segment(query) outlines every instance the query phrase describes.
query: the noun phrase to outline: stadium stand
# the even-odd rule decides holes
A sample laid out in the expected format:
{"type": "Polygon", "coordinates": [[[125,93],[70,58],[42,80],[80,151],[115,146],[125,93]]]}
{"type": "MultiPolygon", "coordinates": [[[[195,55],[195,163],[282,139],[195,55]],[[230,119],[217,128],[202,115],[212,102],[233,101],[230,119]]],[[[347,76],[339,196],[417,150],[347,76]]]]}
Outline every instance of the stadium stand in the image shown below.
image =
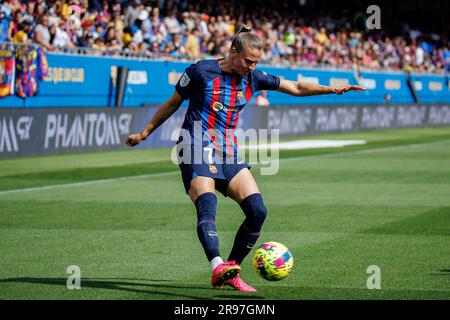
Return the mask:
{"type": "Polygon", "coordinates": [[[427,33],[405,23],[402,27],[402,33],[388,34],[382,30],[369,32],[362,27],[356,11],[352,17],[344,16],[340,18],[326,12],[321,16],[312,16],[307,7],[296,10],[302,2],[289,1],[281,5],[272,0],[265,2],[265,6],[246,11],[248,4],[237,1],[218,2],[173,0],[147,1],[102,1],[97,0],[65,1],[41,0],[29,1],[7,0],[1,5],[0,28],[0,42],[28,43],[35,42],[45,48],[47,52],[70,52],[106,56],[129,56],[156,59],[189,61],[207,58],[216,58],[224,55],[237,26],[244,23],[252,27],[266,41],[261,63],[277,66],[349,68],[357,67],[362,70],[401,70],[425,73],[444,73],[450,70],[450,56],[448,30],[444,30],[440,33],[427,33]],[[72,10],[74,4],[79,10],[72,10]],[[297,12],[289,16],[287,12],[297,12]]]}

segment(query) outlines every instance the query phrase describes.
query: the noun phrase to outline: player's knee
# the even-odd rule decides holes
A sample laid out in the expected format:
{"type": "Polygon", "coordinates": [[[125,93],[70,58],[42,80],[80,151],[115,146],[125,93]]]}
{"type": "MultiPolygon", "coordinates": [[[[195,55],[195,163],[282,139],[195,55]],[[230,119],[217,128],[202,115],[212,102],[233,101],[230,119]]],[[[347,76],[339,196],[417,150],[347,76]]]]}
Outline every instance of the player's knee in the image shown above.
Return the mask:
{"type": "Polygon", "coordinates": [[[240,205],[245,214],[247,218],[248,226],[256,231],[260,230],[267,216],[267,209],[264,204],[261,194],[257,193],[249,196],[242,201],[240,205]]]}
{"type": "Polygon", "coordinates": [[[253,219],[256,224],[261,228],[267,216],[267,209],[264,204],[265,203],[261,202],[254,207],[254,214],[253,219]]]}
{"type": "Polygon", "coordinates": [[[217,204],[217,198],[215,194],[211,192],[209,192],[201,195],[196,199],[195,204],[195,205],[197,209],[197,213],[198,223],[200,223],[208,221],[215,221],[215,217],[217,204]]]}

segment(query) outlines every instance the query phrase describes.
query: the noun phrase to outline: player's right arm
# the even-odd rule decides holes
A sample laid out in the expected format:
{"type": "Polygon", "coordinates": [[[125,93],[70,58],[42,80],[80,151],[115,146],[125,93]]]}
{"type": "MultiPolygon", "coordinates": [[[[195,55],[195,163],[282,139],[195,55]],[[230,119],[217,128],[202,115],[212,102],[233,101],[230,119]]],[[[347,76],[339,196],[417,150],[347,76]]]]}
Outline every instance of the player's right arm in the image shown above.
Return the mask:
{"type": "Polygon", "coordinates": [[[138,133],[132,134],[128,137],[125,143],[131,147],[137,145],[144,140],[155,130],[169,118],[172,114],[176,112],[181,105],[184,99],[178,92],[179,91],[175,90],[173,96],[170,98],[159,107],[155,114],[142,131],[138,133]]]}

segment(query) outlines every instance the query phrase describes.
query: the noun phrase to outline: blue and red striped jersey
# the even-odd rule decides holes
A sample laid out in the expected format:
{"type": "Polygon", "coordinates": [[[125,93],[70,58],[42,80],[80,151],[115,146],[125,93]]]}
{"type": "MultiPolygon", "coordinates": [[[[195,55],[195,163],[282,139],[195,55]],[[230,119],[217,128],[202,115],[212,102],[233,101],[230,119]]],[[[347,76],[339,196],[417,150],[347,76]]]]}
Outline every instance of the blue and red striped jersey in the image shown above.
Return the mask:
{"type": "Polygon", "coordinates": [[[237,155],[237,140],[234,134],[238,121],[240,112],[250,100],[255,92],[261,90],[276,90],[280,83],[280,78],[258,70],[252,71],[244,77],[222,71],[219,65],[219,60],[202,60],[194,64],[190,65],[185,71],[176,85],[177,92],[185,99],[189,99],[189,104],[182,128],[189,131],[191,135],[191,143],[204,146],[211,146],[230,155],[237,155]],[[196,122],[201,124],[201,132],[193,129],[196,122]],[[202,140],[205,133],[208,139],[202,140]]]}

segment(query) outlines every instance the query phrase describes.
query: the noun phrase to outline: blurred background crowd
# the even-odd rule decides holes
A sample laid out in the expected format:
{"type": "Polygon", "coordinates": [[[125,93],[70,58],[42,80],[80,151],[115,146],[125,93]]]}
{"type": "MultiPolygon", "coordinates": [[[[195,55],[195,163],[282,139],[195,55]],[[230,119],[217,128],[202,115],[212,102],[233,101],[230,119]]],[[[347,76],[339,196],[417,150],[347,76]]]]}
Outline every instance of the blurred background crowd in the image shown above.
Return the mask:
{"type": "Polygon", "coordinates": [[[58,0],[6,0],[1,4],[0,27],[0,42],[37,43],[50,52],[69,51],[101,55],[127,55],[153,59],[192,60],[223,57],[228,51],[231,39],[241,24],[249,25],[263,39],[264,47],[260,63],[282,66],[351,68],[357,66],[362,69],[379,70],[402,70],[433,73],[441,73],[450,71],[449,30],[445,28],[439,32],[427,32],[417,27],[404,24],[395,30],[388,33],[383,29],[370,31],[365,29],[365,13],[357,11],[343,15],[325,11],[318,13],[311,12],[305,4],[307,0],[281,2],[268,0],[261,6],[240,0],[217,1],[195,0],[120,0],[112,1],[90,0],[64,1],[58,0]],[[80,10],[74,10],[74,4],[80,10]]]}

